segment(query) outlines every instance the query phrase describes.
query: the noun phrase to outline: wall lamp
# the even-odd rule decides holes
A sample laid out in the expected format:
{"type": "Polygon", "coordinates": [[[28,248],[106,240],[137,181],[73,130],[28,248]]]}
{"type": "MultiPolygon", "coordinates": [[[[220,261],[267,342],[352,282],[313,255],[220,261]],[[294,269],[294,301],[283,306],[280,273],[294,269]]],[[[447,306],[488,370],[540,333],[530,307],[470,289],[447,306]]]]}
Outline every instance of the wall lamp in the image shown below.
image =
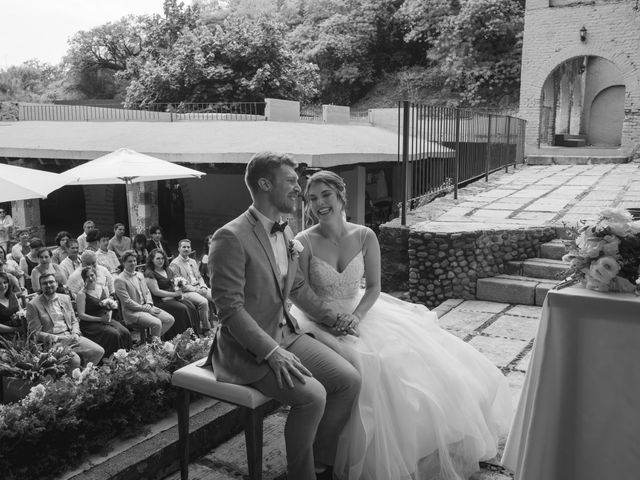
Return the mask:
{"type": "Polygon", "coordinates": [[[585,42],[587,37],[587,30],[585,26],[581,26],[583,27],[579,30],[580,40],[583,42],[585,42]]]}

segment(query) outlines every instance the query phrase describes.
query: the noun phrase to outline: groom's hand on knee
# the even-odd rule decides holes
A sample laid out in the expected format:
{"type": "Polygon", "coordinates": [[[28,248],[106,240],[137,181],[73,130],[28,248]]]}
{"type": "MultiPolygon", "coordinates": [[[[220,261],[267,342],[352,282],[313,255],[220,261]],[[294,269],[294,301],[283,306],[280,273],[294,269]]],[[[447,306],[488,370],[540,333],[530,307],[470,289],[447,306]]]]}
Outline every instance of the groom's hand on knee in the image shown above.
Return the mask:
{"type": "Polygon", "coordinates": [[[270,367],[275,373],[278,386],[280,389],[284,388],[284,382],[290,388],[294,388],[292,376],[296,377],[302,384],[306,383],[305,376],[312,376],[311,372],[305,367],[296,355],[282,348],[278,347],[269,357],[267,361],[270,367]]]}

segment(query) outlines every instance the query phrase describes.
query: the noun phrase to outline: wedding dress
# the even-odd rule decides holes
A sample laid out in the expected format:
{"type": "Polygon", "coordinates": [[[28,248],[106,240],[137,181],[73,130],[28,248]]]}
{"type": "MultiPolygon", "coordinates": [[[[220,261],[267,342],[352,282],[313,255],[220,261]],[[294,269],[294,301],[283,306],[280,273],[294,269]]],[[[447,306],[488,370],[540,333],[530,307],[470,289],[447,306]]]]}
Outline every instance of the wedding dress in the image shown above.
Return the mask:
{"type": "MultiPolygon", "coordinates": [[[[349,421],[339,438],[334,473],[340,480],[400,480],[404,479],[435,480],[465,480],[479,469],[478,461],[496,456],[499,437],[506,434],[510,425],[513,407],[506,379],[496,367],[474,348],[439,327],[436,314],[421,305],[408,303],[383,293],[359,324],[359,336],[335,336],[294,307],[292,313],[298,319],[302,329],[337,351],[355,365],[362,375],[362,389],[349,421]]],[[[310,285],[320,297],[331,302],[339,311],[352,312],[362,296],[361,282],[364,272],[364,258],[361,250],[340,273],[319,257],[311,256],[309,269],[310,285]]]]}

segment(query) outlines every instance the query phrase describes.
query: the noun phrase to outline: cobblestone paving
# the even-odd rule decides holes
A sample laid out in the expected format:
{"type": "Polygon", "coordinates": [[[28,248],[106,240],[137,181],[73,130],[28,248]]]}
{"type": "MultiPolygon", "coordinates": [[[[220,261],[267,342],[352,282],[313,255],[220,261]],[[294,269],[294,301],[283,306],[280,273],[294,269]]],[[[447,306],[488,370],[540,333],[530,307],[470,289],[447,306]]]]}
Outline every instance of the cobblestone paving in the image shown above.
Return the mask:
{"type": "MultiPolygon", "coordinates": [[[[507,377],[513,396],[515,406],[520,394],[529,358],[541,308],[537,307],[478,301],[448,300],[435,309],[438,313],[442,327],[471,344],[500,367],[507,377]]],[[[189,469],[190,478],[194,480],[226,480],[247,478],[246,453],[243,433],[240,434],[191,463],[189,469]]],[[[283,428],[287,410],[281,409],[264,420],[264,430],[263,479],[268,480],[282,478],[286,468],[284,449],[283,428]]],[[[481,464],[481,469],[469,480],[509,480],[514,477],[500,466],[499,457],[481,464]]],[[[179,472],[165,478],[165,480],[179,480],[179,472]]],[[[501,439],[501,450],[506,439],[501,439]]]]}

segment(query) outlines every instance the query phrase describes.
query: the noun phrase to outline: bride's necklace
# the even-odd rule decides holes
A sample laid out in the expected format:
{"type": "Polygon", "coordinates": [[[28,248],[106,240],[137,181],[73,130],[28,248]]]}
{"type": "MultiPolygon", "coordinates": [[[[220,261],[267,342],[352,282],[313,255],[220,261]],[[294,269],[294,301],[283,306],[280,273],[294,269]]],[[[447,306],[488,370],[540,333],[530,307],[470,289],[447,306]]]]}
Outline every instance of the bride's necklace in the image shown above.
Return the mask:
{"type": "Polygon", "coordinates": [[[337,247],[339,245],[346,234],[346,228],[343,226],[338,234],[335,238],[332,236],[320,230],[322,237],[329,241],[331,244],[337,247]]]}

